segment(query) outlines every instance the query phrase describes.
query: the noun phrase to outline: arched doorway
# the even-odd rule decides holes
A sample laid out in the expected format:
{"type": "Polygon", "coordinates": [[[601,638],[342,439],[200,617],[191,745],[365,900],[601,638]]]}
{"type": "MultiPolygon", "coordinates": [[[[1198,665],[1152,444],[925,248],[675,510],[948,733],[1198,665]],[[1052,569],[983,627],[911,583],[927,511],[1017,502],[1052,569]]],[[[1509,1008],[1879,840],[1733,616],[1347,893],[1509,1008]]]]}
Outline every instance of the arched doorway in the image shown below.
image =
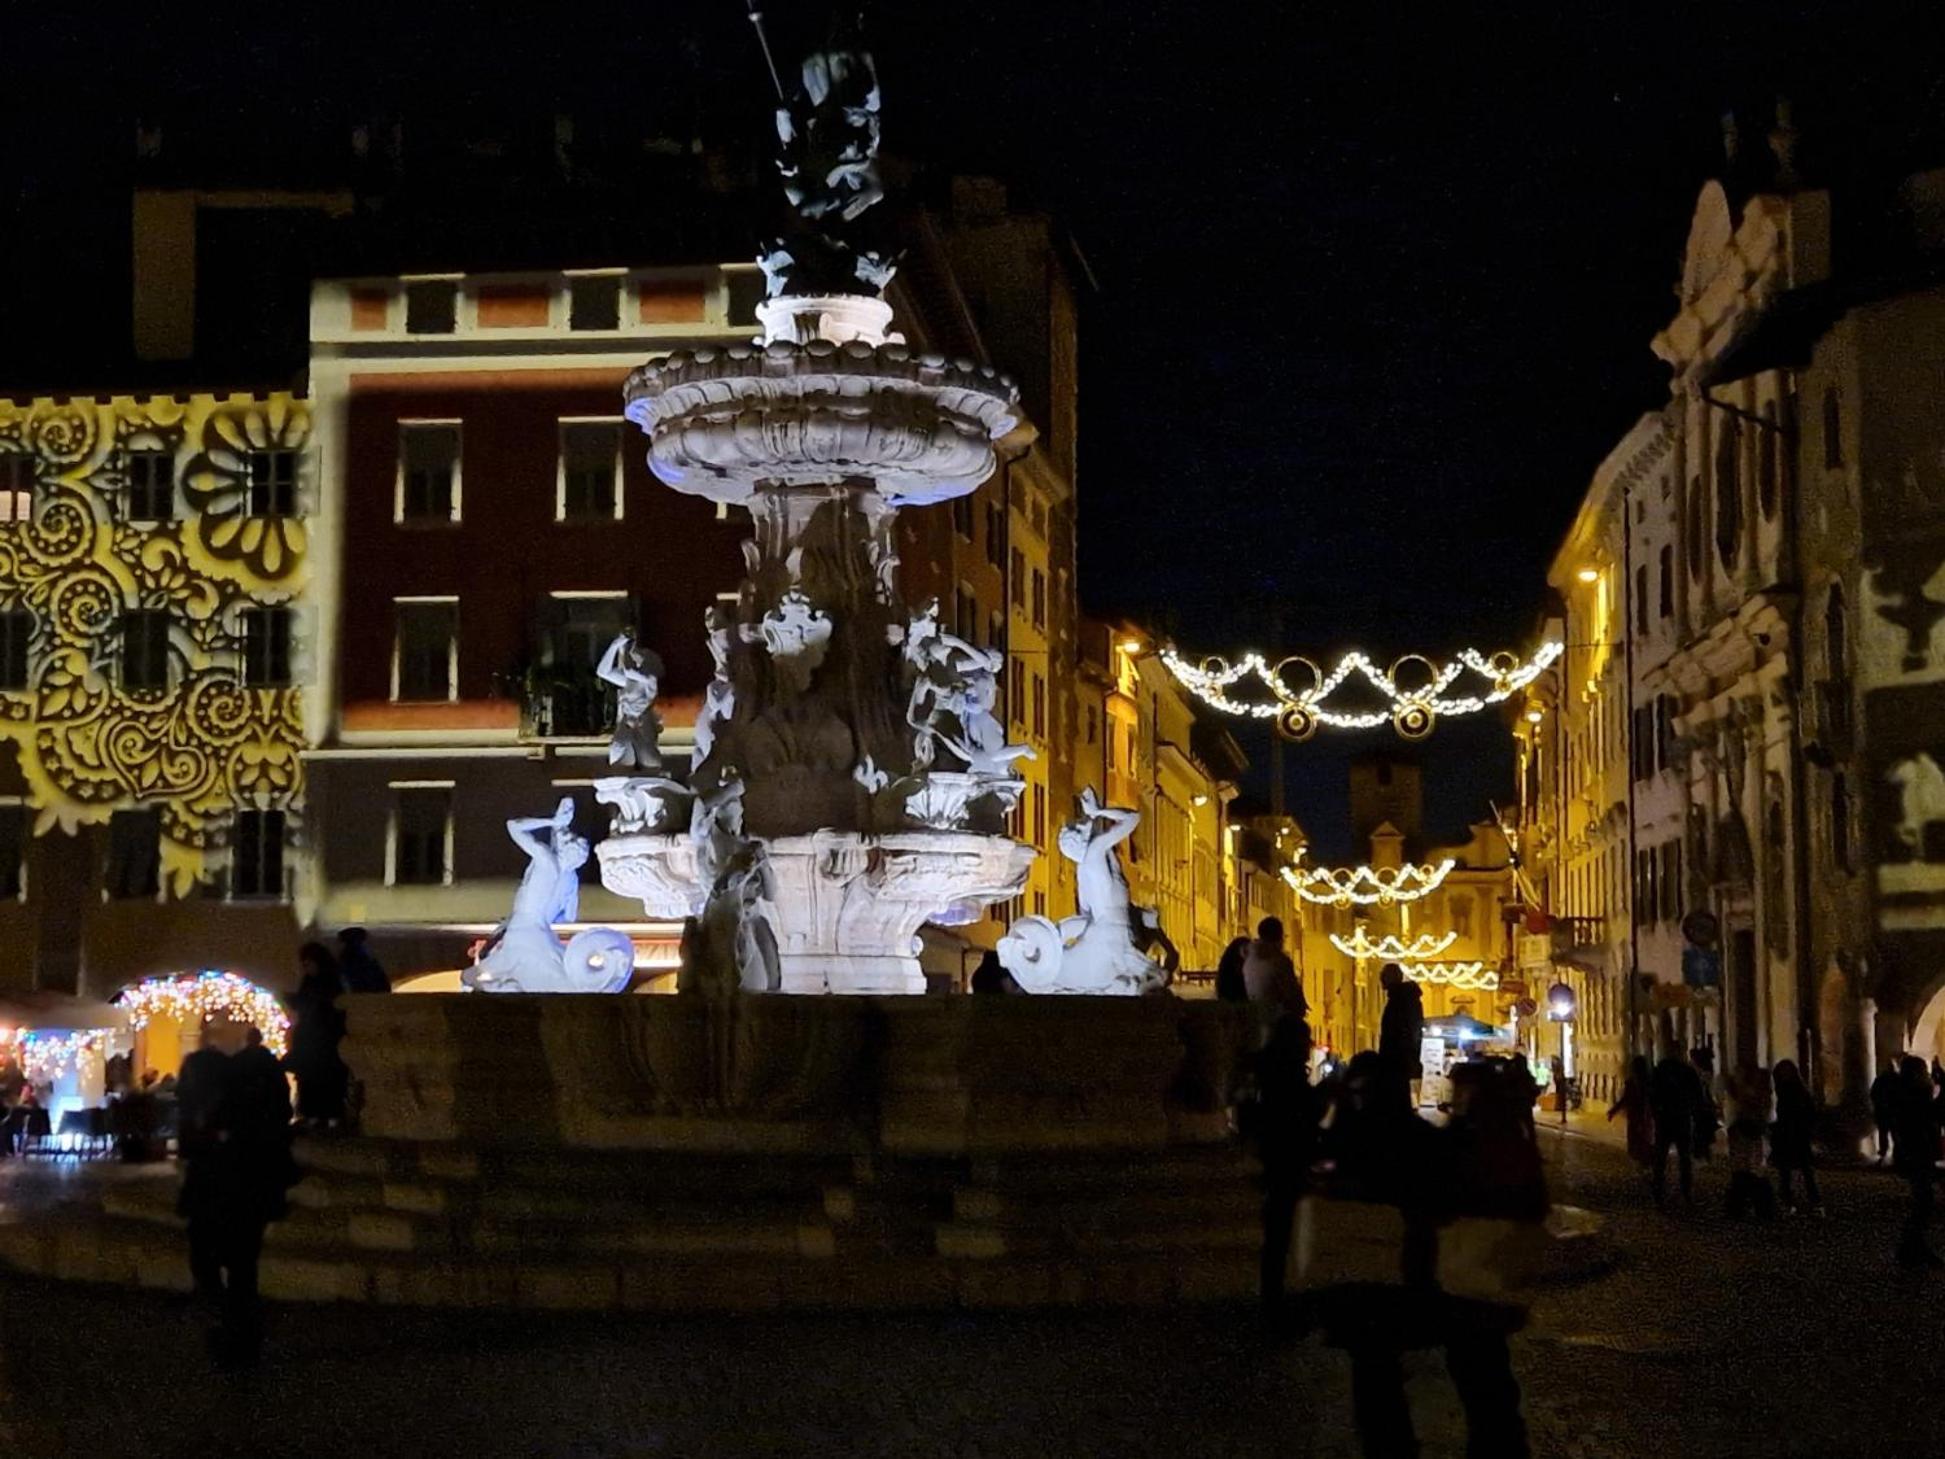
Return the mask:
{"type": "Polygon", "coordinates": [[[203,970],[151,977],[122,989],[112,1000],[128,1014],[136,1043],[130,1071],[139,1082],[150,1070],[161,1078],[176,1075],[184,1058],[200,1044],[204,1020],[219,1014],[261,1030],[266,1047],[279,1056],[286,1052],[291,1019],[278,998],[267,989],[232,971],[203,970]]]}

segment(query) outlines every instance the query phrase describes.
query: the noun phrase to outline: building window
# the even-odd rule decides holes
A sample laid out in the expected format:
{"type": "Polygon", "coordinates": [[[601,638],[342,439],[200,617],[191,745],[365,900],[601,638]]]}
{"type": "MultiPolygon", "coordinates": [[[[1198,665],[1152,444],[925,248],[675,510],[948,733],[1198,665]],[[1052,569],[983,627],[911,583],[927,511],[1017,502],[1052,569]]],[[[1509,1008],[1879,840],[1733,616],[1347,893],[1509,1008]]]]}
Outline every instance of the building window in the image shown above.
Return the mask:
{"type": "Polygon", "coordinates": [[[449,785],[393,786],[392,844],[389,882],[398,885],[442,885],[450,883],[453,787],[449,785]]]}
{"type": "Polygon", "coordinates": [[[1006,644],[1005,614],[1000,610],[995,609],[989,614],[987,647],[1004,651],[1006,644]]]}
{"type": "Polygon", "coordinates": [[[973,516],[972,503],[969,495],[962,495],[952,500],[950,506],[950,516],[955,535],[969,543],[973,537],[973,516]]]}
{"type": "Polygon", "coordinates": [[[1777,409],[1774,401],[1768,401],[1763,407],[1758,449],[1758,488],[1760,509],[1764,520],[1774,519],[1779,504],[1778,437],[1777,409]]]}
{"type": "Polygon", "coordinates": [[[29,656],[34,624],[33,615],[23,610],[0,611],[0,690],[19,690],[27,688],[29,683],[29,656]]]}
{"type": "Polygon", "coordinates": [[[1833,862],[1842,873],[1849,874],[1854,871],[1852,851],[1852,811],[1850,795],[1846,776],[1839,772],[1832,775],[1830,791],[1830,842],[1833,862]]]}
{"type": "Polygon", "coordinates": [[[287,687],[291,682],[290,654],[292,611],[286,607],[253,606],[243,610],[239,617],[243,643],[243,674],[245,684],[254,687],[287,687]]]}
{"type": "Polygon", "coordinates": [[[1840,396],[1835,386],[1825,388],[1822,400],[1822,424],[1824,465],[1827,469],[1842,467],[1843,461],[1840,396]]]}
{"type": "Polygon", "coordinates": [[[1032,727],[1034,735],[1044,738],[1046,731],[1046,681],[1042,675],[1035,673],[1032,682],[1032,727]]]}
{"type": "Polygon", "coordinates": [[[0,898],[19,901],[25,894],[25,857],[29,825],[27,808],[21,804],[0,804],[0,898]]]}
{"type": "Polygon", "coordinates": [[[613,725],[613,690],[594,672],[610,642],[634,625],[632,602],[622,593],[582,596],[554,596],[547,601],[543,660],[546,671],[546,697],[530,706],[536,729],[541,735],[583,737],[605,734],[613,725]]]}
{"type": "Polygon", "coordinates": [[[1013,548],[1010,554],[1010,599],[1015,609],[1024,609],[1026,605],[1026,570],[1024,554],[1019,548],[1013,548]]]}
{"type": "Polygon", "coordinates": [[[1674,609],[1674,574],[1672,545],[1664,544],[1659,548],[1659,581],[1658,614],[1663,619],[1672,617],[1674,609]]]}
{"type": "Polygon", "coordinates": [[[610,521],[622,516],[620,486],[620,430],[618,422],[573,422],[560,425],[560,477],[557,519],[568,522],[610,521]]]}
{"type": "Polygon", "coordinates": [[[1014,724],[1024,726],[1027,714],[1027,673],[1024,661],[1015,655],[1009,660],[1010,717],[1014,724]]]}
{"type": "Polygon", "coordinates": [[[245,810],[236,814],[231,866],[231,895],[236,898],[281,898],[284,894],[284,870],[285,812],[277,810],[245,810]]]}
{"type": "Polygon", "coordinates": [[[1701,476],[1697,474],[1689,478],[1687,506],[1688,565],[1691,576],[1701,578],[1706,563],[1706,503],[1703,495],[1701,476]]]}
{"type": "Polygon", "coordinates": [[[1047,840],[1046,833],[1047,825],[1045,791],[1041,785],[1036,783],[1031,786],[1033,828],[1032,845],[1044,848],[1047,840]]]}
{"type": "Polygon", "coordinates": [[[447,523],[460,520],[462,440],[459,422],[412,422],[399,425],[399,477],[395,513],[396,521],[415,523],[447,523]]]}
{"type": "Polygon", "coordinates": [[[406,702],[442,702],[456,700],[458,603],[456,599],[408,599],[395,601],[395,642],[393,699],[406,702]]]}
{"type": "Polygon", "coordinates": [[[26,454],[16,452],[0,454],[0,523],[28,521],[31,517],[32,497],[35,475],[34,458],[26,454]]]}
{"type": "Polygon", "coordinates": [[[622,279],[617,275],[574,276],[570,281],[570,329],[575,331],[590,330],[613,330],[619,327],[620,300],[622,279]]]}
{"type": "Polygon", "coordinates": [[[1032,589],[1032,619],[1036,628],[1044,628],[1046,623],[1047,585],[1044,573],[1038,568],[1034,568],[1031,575],[1032,589]]]}
{"type": "Polygon", "coordinates": [[[970,588],[962,583],[955,591],[955,633],[969,644],[977,645],[981,618],[976,598],[970,588]]]}
{"type": "Polygon", "coordinates": [[[159,869],[160,821],[157,812],[145,810],[115,811],[110,817],[108,859],[104,879],[104,894],[113,899],[154,898],[159,890],[159,869]]]}
{"type": "Polygon", "coordinates": [[[1644,635],[1648,632],[1649,606],[1649,594],[1648,571],[1646,565],[1636,566],[1634,573],[1635,614],[1637,634],[1644,635]]]}
{"type": "Polygon", "coordinates": [[[423,280],[409,283],[405,287],[406,303],[406,329],[410,334],[452,334],[456,327],[457,282],[453,280],[423,280]]]}
{"type": "Polygon", "coordinates": [[[985,512],[985,530],[986,534],[985,549],[987,559],[994,567],[1003,567],[1005,562],[1006,541],[1005,526],[1005,510],[1002,504],[988,502],[985,512]]]}
{"type": "Polygon", "coordinates": [[[166,690],[169,686],[169,614],[158,610],[136,610],[124,614],[121,623],[121,671],[123,688],[147,691],[166,690]]]}
{"type": "Polygon", "coordinates": [[[1723,423],[1719,429],[1715,460],[1716,509],[1715,536],[1719,559],[1725,568],[1734,566],[1739,553],[1741,530],[1741,501],[1739,471],[1740,432],[1737,424],[1732,420],[1723,423]]]}
{"type": "Polygon", "coordinates": [[[249,515],[256,517],[287,517],[295,514],[298,452],[291,449],[249,451],[246,456],[249,497],[249,515]]]}
{"type": "Polygon", "coordinates": [[[131,521],[150,522],[166,522],[174,519],[174,462],[172,453],[162,450],[138,450],[127,453],[127,474],[126,515],[131,521]]]}
{"type": "Polygon", "coordinates": [[[1086,744],[1093,745],[1097,742],[1098,732],[1098,712],[1094,706],[1089,705],[1086,710],[1085,722],[1086,728],[1086,744]]]}

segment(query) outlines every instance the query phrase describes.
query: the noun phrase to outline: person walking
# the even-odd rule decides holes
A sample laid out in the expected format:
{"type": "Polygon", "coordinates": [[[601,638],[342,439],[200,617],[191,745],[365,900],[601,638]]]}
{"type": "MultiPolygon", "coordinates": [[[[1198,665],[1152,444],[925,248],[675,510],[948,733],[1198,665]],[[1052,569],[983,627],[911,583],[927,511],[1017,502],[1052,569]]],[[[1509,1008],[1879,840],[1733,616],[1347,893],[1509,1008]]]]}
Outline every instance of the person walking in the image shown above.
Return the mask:
{"type": "Polygon", "coordinates": [[[1522,1127],[1529,1140],[1535,1137],[1535,1122],[1534,1107],[1539,1095],[1539,1086],[1533,1075],[1525,1052],[1516,1050],[1508,1060],[1507,1085],[1519,1110],[1522,1127]]]}
{"type": "Polygon", "coordinates": [[[1819,1217],[1826,1216],[1814,1170],[1812,1145],[1816,1110],[1815,1100],[1793,1060],[1784,1059],[1775,1066],[1774,1077],[1776,1117],[1771,1136],[1771,1160],[1778,1173],[1779,1193],[1783,1212],[1790,1216],[1806,1210],[1819,1217]],[[1805,1206],[1799,1207],[1793,1198],[1793,1177],[1800,1173],[1805,1206]]]}
{"type": "Polygon", "coordinates": [[[210,1337],[212,1356],[224,1367],[254,1366],[261,1351],[261,1322],[257,1277],[265,1226],[285,1213],[285,1195],[296,1174],[289,1148],[291,1111],[284,1072],[254,1027],[246,1032],[221,1016],[205,1026],[203,1045],[185,1060],[179,1087],[178,1122],[184,1176],[177,1209],[187,1220],[191,1272],[197,1294],[216,1309],[220,1320],[210,1337]]]}
{"type": "Polygon", "coordinates": [[[1214,981],[1215,995],[1218,1001],[1231,1002],[1247,1002],[1248,993],[1244,975],[1244,968],[1252,939],[1240,936],[1231,940],[1219,958],[1214,981]]]}
{"type": "Polygon", "coordinates": [[[293,999],[294,1019],[283,1067],[298,1080],[297,1113],[303,1124],[332,1127],[344,1119],[349,1072],[338,1051],[346,1029],[344,1012],[336,1005],[342,987],[330,949],[313,941],[300,950],[301,983],[293,999]]]}
{"type": "Polygon", "coordinates": [[[1899,1098],[1899,1078],[1894,1060],[1885,1059],[1881,1070],[1870,1087],[1869,1095],[1876,1135],[1876,1162],[1879,1167],[1885,1166],[1890,1158],[1899,1098]]]}
{"type": "Polygon", "coordinates": [[[1701,1093],[1701,1099],[1695,1113],[1693,1134],[1695,1158],[1706,1162],[1712,1159],[1715,1141],[1721,1129],[1721,1106],[1717,1091],[1713,1051],[1706,1045],[1698,1045],[1690,1051],[1690,1063],[1696,1074],[1701,1093]]]}
{"type": "Polygon", "coordinates": [[[1671,1040],[1664,1044],[1664,1054],[1655,1067],[1648,1085],[1654,1123],[1653,1188],[1657,1206],[1664,1206],[1668,1156],[1671,1150],[1676,1154],[1680,1192],[1685,1205],[1693,1206],[1693,1174],[1692,1147],[1697,1121],[1711,1104],[1700,1076],[1678,1043],[1671,1040]]]}
{"type": "Polygon", "coordinates": [[[1423,1072],[1420,1056],[1424,1022],[1422,993],[1418,985],[1406,978],[1399,964],[1392,962],[1381,967],[1379,981],[1387,997],[1381,1018],[1378,1054],[1384,1066],[1394,1098],[1401,1098],[1408,1108],[1411,1104],[1411,1082],[1421,1077],[1423,1072]]]}
{"type": "Polygon", "coordinates": [[[1730,1173],[1726,1213],[1733,1219],[1739,1219],[1747,1209],[1763,1222],[1774,1218],[1774,1193],[1769,1180],[1764,1159],[1765,1140],[1773,1105],[1769,1071],[1745,1064],[1728,1081],[1730,1108],[1727,1145],[1730,1173]]]}
{"type": "Polygon", "coordinates": [[[1317,1122],[1314,1094],[1308,1080],[1309,1035],[1307,1025],[1299,1018],[1278,1019],[1257,1056],[1256,1142],[1262,1168],[1263,1190],[1262,1216],[1263,1236],[1259,1275],[1259,1294],[1265,1321],[1274,1326],[1281,1317],[1286,1289],[1289,1256],[1298,1205],[1306,1189],[1317,1122]]]}
{"type": "Polygon", "coordinates": [[[1936,1268],[1945,1264],[1929,1244],[1929,1228],[1933,1207],[1940,1137],[1940,1118],[1928,1069],[1921,1058],[1908,1055],[1901,1060],[1893,1114],[1893,1166],[1909,1185],[1910,1201],[1896,1253],[1898,1262],[1903,1266],[1936,1268]]]}
{"type": "Polygon", "coordinates": [[[1645,1056],[1636,1056],[1631,1061],[1621,1094],[1610,1106],[1606,1116],[1610,1123],[1618,1113],[1625,1117],[1628,1157],[1645,1171],[1654,1165],[1657,1182],[1657,1201],[1660,1197],[1659,1184],[1660,1167],[1655,1163],[1657,1151],[1656,1133],[1660,1123],[1651,1110],[1649,1097],[1650,1069],[1645,1056]]]}

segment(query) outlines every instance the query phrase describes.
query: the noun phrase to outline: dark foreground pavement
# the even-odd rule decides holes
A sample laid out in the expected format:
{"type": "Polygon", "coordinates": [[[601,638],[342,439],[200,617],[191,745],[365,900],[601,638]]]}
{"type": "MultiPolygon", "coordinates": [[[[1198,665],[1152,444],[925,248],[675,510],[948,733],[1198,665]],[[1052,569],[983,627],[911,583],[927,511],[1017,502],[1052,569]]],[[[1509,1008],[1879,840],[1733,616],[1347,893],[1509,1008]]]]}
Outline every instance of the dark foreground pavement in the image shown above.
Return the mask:
{"type": "MultiPolygon", "coordinates": [[[[1314,1338],[1272,1343],[1257,1337],[1249,1311],[1214,1309],[1032,1316],[762,1317],[697,1320],[508,1319],[335,1308],[275,1308],[264,1368],[243,1378],[212,1374],[188,1309],[163,1297],[0,1280],[0,1456],[443,1455],[747,1455],[1350,1455],[1348,1363],[1314,1338]]],[[[1698,1213],[1659,1216],[1616,1150],[1581,1138],[1544,1136],[1557,1192],[1610,1216],[1625,1260],[1599,1281],[1541,1294],[1514,1352],[1538,1455],[1915,1455],[1945,1452],[1945,1277],[1908,1277],[1889,1263],[1901,1188],[1871,1171],[1829,1176],[1831,1219],[1733,1227],[1720,1216],[1721,1173],[1704,1171],[1698,1213]]],[[[1413,1363],[1409,1387],[1427,1454],[1459,1453],[1463,1425],[1440,1362],[1413,1363]]]]}

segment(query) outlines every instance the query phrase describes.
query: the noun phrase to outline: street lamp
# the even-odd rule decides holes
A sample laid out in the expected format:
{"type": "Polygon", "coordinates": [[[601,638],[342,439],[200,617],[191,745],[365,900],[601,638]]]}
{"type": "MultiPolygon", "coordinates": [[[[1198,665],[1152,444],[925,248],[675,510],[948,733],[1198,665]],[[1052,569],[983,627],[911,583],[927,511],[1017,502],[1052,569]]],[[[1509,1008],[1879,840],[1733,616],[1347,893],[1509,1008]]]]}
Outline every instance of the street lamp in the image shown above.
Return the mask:
{"type": "Polygon", "coordinates": [[[1574,989],[1564,981],[1558,981],[1549,988],[1547,995],[1548,1020],[1560,1025],[1560,1081],[1556,1096],[1561,1125],[1565,1126],[1569,1104],[1568,1083],[1570,1076],[1572,1029],[1577,1003],[1574,989]]]}

